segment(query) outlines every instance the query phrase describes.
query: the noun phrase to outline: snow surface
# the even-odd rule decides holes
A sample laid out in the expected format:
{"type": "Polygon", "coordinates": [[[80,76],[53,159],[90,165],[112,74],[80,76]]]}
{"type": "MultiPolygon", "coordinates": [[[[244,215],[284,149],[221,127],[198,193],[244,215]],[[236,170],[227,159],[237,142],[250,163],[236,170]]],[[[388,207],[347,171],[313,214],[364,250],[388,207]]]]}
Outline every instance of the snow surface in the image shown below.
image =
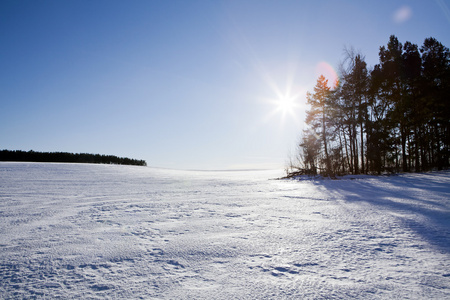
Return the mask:
{"type": "Polygon", "coordinates": [[[324,299],[358,298],[363,299],[441,299],[450,298],[450,172],[441,172],[383,177],[360,177],[354,180],[268,180],[283,175],[278,171],[202,172],[155,169],[146,167],[78,164],[0,163],[0,297],[6,299],[24,298],[159,299],[279,299],[287,298],[324,299]]]}

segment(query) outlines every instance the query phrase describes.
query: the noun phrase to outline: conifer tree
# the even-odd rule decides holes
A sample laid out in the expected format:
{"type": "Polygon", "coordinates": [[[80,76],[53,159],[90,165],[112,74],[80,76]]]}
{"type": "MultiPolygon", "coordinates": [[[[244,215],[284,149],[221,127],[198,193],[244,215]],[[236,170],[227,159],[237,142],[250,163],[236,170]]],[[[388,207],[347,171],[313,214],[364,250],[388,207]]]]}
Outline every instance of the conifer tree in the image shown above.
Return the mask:
{"type": "Polygon", "coordinates": [[[450,106],[449,102],[450,88],[450,53],[449,49],[433,38],[426,38],[420,50],[422,54],[423,72],[425,97],[430,111],[429,121],[433,131],[428,133],[432,139],[430,146],[430,156],[431,163],[439,168],[448,167],[450,156],[450,106]]]}
{"type": "Polygon", "coordinates": [[[322,74],[318,79],[313,94],[307,92],[307,103],[311,106],[311,110],[307,112],[306,124],[309,125],[316,135],[320,137],[324,151],[325,166],[326,170],[325,173],[330,175],[331,169],[331,164],[329,155],[328,150],[328,134],[327,134],[329,119],[329,100],[331,93],[330,87],[328,85],[328,81],[322,74]]]}
{"type": "Polygon", "coordinates": [[[354,172],[359,174],[359,168],[357,132],[357,125],[359,125],[361,162],[361,172],[365,174],[364,149],[364,125],[367,118],[367,102],[369,78],[366,64],[361,54],[355,54],[347,59],[350,63],[349,70],[343,76],[343,82],[342,90],[340,91],[344,108],[348,113],[349,133],[352,157],[352,166],[354,166],[354,172]]]}

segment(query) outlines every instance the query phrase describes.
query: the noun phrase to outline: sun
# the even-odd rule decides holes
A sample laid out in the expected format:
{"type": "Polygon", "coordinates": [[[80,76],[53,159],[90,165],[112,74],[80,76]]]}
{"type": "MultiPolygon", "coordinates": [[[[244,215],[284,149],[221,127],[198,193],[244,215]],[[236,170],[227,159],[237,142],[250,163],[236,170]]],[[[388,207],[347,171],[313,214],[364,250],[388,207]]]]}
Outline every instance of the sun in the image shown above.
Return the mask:
{"type": "Polygon", "coordinates": [[[301,125],[299,114],[301,114],[304,100],[304,95],[306,95],[306,91],[304,87],[298,83],[299,79],[297,78],[298,62],[286,63],[286,69],[281,73],[277,73],[278,76],[274,76],[272,73],[268,72],[265,68],[261,67],[262,71],[260,75],[262,78],[265,85],[265,91],[268,92],[267,97],[262,98],[263,101],[270,106],[268,113],[264,118],[264,122],[270,122],[268,120],[279,119],[282,128],[287,122],[291,123],[293,122],[298,125],[301,125]]]}
{"type": "Polygon", "coordinates": [[[289,114],[293,114],[295,109],[297,106],[296,100],[295,97],[286,95],[288,96],[283,96],[279,97],[276,101],[277,111],[281,112],[284,115],[289,114]]]}
{"type": "Polygon", "coordinates": [[[282,125],[289,119],[297,123],[298,123],[298,119],[299,107],[301,107],[301,94],[292,94],[289,92],[284,93],[277,93],[276,97],[270,99],[266,99],[267,103],[269,103],[272,107],[270,112],[265,119],[265,121],[276,117],[280,119],[282,125]]]}
{"type": "Polygon", "coordinates": [[[283,94],[279,93],[277,98],[276,98],[271,101],[274,106],[273,113],[276,114],[281,115],[282,120],[285,121],[284,120],[287,116],[294,117],[295,117],[296,111],[299,105],[298,101],[299,99],[298,95],[292,95],[289,93],[283,94]]]}

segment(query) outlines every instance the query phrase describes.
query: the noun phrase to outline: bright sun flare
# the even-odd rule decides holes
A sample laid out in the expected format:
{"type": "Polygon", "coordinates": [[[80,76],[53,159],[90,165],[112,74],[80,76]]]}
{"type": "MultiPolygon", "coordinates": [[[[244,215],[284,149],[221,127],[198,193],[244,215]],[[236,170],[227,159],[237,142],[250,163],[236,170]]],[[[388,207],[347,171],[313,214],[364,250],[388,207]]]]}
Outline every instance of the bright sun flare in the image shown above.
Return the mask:
{"type": "Polygon", "coordinates": [[[302,106],[302,98],[306,93],[305,89],[297,84],[298,80],[296,77],[297,63],[288,64],[286,69],[285,80],[275,80],[273,76],[262,67],[260,69],[262,70],[261,75],[264,82],[271,91],[272,93],[271,98],[263,98],[266,103],[270,104],[273,107],[264,119],[265,123],[273,118],[280,119],[282,125],[284,125],[286,121],[294,122],[298,125],[300,124],[299,115],[300,111],[299,110],[302,106]]]}
{"type": "Polygon", "coordinates": [[[284,114],[288,113],[291,114],[293,113],[294,109],[296,106],[295,98],[294,97],[284,96],[282,97],[280,97],[277,101],[278,110],[284,114]]]}
{"type": "Polygon", "coordinates": [[[300,98],[299,99],[300,95],[293,95],[289,93],[284,94],[280,93],[277,93],[279,97],[268,100],[268,101],[273,107],[270,113],[265,120],[268,120],[276,116],[280,117],[282,125],[288,119],[298,122],[298,108],[301,106],[299,102],[300,98]]]}

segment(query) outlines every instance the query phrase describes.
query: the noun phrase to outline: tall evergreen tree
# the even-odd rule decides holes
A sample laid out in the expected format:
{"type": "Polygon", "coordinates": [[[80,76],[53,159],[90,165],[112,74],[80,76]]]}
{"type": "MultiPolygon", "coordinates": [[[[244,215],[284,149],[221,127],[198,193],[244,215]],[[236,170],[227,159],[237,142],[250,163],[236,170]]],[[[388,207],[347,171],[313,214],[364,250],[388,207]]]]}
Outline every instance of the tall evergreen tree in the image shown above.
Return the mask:
{"type": "Polygon", "coordinates": [[[359,125],[361,162],[361,172],[365,173],[364,139],[365,124],[365,120],[367,120],[367,104],[369,80],[367,66],[362,55],[356,54],[349,60],[350,64],[349,71],[343,76],[344,83],[341,92],[344,104],[344,109],[348,110],[349,120],[350,143],[352,146],[353,160],[354,172],[359,174],[358,144],[357,137],[357,125],[359,125]]]}
{"type": "Polygon", "coordinates": [[[321,137],[322,144],[324,151],[326,172],[328,175],[331,171],[331,164],[328,149],[328,135],[329,113],[330,111],[329,106],[329,101],[331,93],[331,89],[328,85],[328,81],[322,74],[318,79],[313,94],[307,92],[307,103],[311,106],[311,110],[307,112],[306,122],[316,134],[321,137]]]}
{"type": "Polygon", "coordinates": [[[430,111],[430,125],[433,131],[430,135],[433,139],[431,146],[431,156],[432,164],[440,168],[449,166],[450,150],[450,107],[449,103],[450,91],[450,53],[449,49],[433,38],[427,38],[421,48],[423,68],[424,88],[427,105],[430,111]]]}
{"type": "MultiPolygon", "coordinates": [[[[406,105],[405,100],[405,89],[403,71],[403,59],[402,54],[403,46],[393,34],[390,38],[386,48],[382,46],[379,53],[381,70],[383,81],[382,87],[384,90],[383,94],[391,104],[390,116],[389,117],[393,123],[392,134],[395,137],[394,140],[397,145],[400,143],[402,157],[401,162],[403,171],[408,171],[407,160],[407,153],[406,149],[408,132],[407,119],[405,112],[406,105]]],[[[398,155],[395,155],[397,167],[399,164],[398,155]]]]}
{"type": "Polygon", "coordinates": [[[404,103],[405,107],[404,109],[405,116],[408,121],[407,126],[412,133],[412,137],[409,146],[411,148],[409,163],[409,170],[413,164],[414,164],[414,169],[419,172],[420,168],[420,149],[423,143],[422,140],[422,130],[421,125],[424,121],[423,116],[421,113],[421,108],[423,105],[421,88],[422,90],[422,66],[421,57],[418,48],[418,46],[407,41],[404,45],[402,57],[403,71],[403,79],[405,86],[405,99],[404,103]],[[414,163],[411,160],[411,154],[414,153],[414,163]]]}

